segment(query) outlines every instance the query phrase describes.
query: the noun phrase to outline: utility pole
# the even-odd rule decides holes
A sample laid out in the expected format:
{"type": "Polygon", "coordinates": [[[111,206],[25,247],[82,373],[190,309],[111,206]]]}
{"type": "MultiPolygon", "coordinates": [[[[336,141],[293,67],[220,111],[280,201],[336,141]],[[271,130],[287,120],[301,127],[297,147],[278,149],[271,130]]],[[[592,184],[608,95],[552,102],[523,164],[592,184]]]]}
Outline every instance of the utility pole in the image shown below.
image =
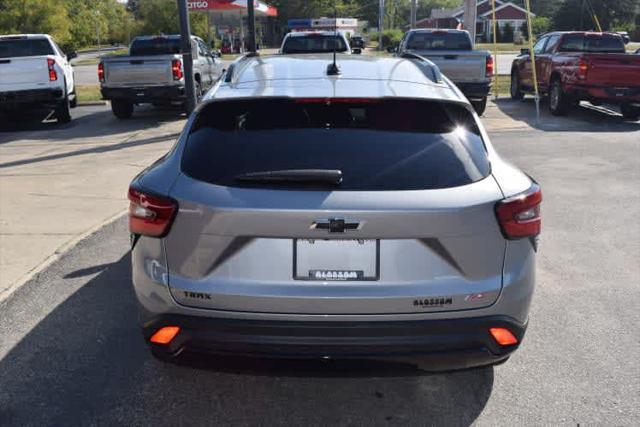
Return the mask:
{"type": "Polygon", "coordinates": [[[410,28],[412,29],[416,28],[417,2],[417,0],[411,0],[411,5],[410,24],[410,28]]]}
{"type": "Polygon", "coordinates": [[[180,23],[181,41],[181,51],[183,60],[186,98],[186,105],[187,113],[190,114],[194,111],[196,104],[195,87],[193,69],[193,63],[192,48],[190,34],[190,27],[186,0],[177,0],[180,23]]]}
{"type": "Polygon", "coordinates": [[[248,48],[249,52],[256,52],[255,26],[255,17],[254,4],[254,0],[247,0],[248,24],[248,48]]]}
{"type": "Polygon", "coordinates": [[[465,0],[464,7],[464,16],[463,21],[464,25],[464,29],[468,31],[471,37],[473,45],[475,45],[476,33],[476,13],[477,11],[476,0],[465,0]]]}
{"type": "Polygon", "coordinates": [[[385,8],[384,4],[384,0],[379,0],[379,11],[378,28],[379,26],[378,39],[379,45],[378,49],[381,51],[383,50],[382,39],[383,39],[382,35],[383,31],[384,15],[385,8]]]}

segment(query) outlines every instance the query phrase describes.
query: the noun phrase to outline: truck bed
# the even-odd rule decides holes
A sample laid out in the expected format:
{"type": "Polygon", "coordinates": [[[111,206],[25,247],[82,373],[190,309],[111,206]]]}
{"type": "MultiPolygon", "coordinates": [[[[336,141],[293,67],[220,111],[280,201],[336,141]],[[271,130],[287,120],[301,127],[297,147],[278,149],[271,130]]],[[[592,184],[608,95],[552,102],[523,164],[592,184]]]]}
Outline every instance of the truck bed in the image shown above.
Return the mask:
{"type": "Polygon", "coordinates": [[[182,60],[181,55],[167,55],[133,56],[124,55],[105,58],[102,59],[104,70],[105,80],[102,86],[111,87],[137,87],[176,85],[180,82],[173,80],[172,69],[172,60],[182,60]]]}

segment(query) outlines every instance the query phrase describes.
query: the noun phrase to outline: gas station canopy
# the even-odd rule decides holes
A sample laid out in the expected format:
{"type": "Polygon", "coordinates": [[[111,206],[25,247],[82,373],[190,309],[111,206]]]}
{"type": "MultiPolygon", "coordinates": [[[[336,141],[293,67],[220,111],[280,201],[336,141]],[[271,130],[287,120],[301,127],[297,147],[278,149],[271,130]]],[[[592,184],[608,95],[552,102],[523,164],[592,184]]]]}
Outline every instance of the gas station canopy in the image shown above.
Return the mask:
{"type": "MultiPolygon", "coordinates": [[[[188,0],[187,3],[189,10],[194,11],[206,11],[219,12],[226,15],[242,15],[246,14],[247,8],[247,0],[188,0]]],[[[277,16],[277,9],[262,2],[254,0],[254,8],[256,16],[277,16]]]]}

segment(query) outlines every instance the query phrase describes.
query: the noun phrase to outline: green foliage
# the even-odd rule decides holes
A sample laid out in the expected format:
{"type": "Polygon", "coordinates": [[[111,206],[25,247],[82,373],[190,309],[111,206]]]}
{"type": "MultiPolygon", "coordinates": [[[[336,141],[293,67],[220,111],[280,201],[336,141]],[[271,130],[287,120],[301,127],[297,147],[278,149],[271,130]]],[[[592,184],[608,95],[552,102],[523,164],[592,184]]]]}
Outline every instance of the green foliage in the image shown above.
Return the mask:
{"type": "Polygon", "coordinates": [[[394,46],[398,45],[403,36],[403,32],[398,29],[391,29],[382,31],[382,47],[385,48],[394,46]]]}
{"type": "Polygon", "coordinates": [[[598,19],[603,30],[607,31],[619,26],[623,26],[627,24],[632,23],[638,10],[638,0],[590,0],[590,2],[583,0],[564,0],[553,16],[552,21],[554,30],[589,30],[596,29],[596,25],[594,21],[592,12],[589,4],[593,4],[593,9],[598,19]]]}
{"type": "Polygon", "coordinates": [[[537,16],[532,19],[532,32],[534,37],[538,36],[550,31],[552,23],[550,18],[541,16],[537,16]]]}
{"type": "Polygon", "coordinates": [[[70,30],[71,26],[67,12],[64,7],[59,7],[59,0],[4,0],[0,5],[0,34],[23,33],[45,33],[50,34],[62,43],[69,40],[71,36],[70,30]]]}
{"type": "Polygon", "coordinates": [[[499,39],[499,41],[505,43],[509,43],[513,42],[514,38],[514,30],[510,23],[506,23],[503,28],[501,32],[501,39],[499,39]]]}

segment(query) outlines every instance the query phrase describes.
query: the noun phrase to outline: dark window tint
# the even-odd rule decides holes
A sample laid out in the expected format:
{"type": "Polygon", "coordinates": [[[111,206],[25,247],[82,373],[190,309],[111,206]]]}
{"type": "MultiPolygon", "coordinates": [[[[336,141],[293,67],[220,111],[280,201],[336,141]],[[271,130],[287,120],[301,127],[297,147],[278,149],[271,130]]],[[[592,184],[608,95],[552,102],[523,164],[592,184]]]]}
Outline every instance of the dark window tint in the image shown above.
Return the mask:
{"type": "Polygon", "coordinates": [[[334,49],[338,52],[345,52],[347,47],[342,37],[331,35],[312,34],[307,36],[296,36],[288,37],[282,49],[282,53],[292,54],[299,53],[317,53],[332,52],[334,49]]]}
{"type": "Polygon", "coordinates": [[[174,37],[158,37],[151,39],[135,39],[132,43],[130,50],[130,55],[135,56],[155,55],[178,54],[180,53],[180,38],[174,37]]]}
{"type": "Polygon", "coordinates": [[[410,35],[407,44],[407,49],[420,50],[471,50],[472,48],[469,36],[465,33],[434,32],[426,33],[417,32],[410,35]]]}
{"type": "Polygon", "coordinates": [[[23,57],[33,56],[54,55],[54,52],[52,47],[48,40],[44,39],[4,39],[0,41],[0,58],[23,57]]]}
{"type": "Polygon", "coordinates": [[[623,40],[620,36],[610,35],[606,34],[602,35],[569,34],[564,37],[559,51],[570,52],[582,52],[605,53],[625,53],[625,48],[623,40]]]}
{"type": "Polygon", "coordinates": [[[284,188],[300,188],[301,184],[250,183],[238,181],[235,177],[244,173],[299,169],[319,169],[342,170],[343,182],[336,186],[315,184],[304,188],[343,190],[404,190],[445,188],[465,185],[486,177],[491,172],[485,149],[472,115],[463,107],[453,104],[399,99],[366,101],[350,100],[328,103],[316,100],[265,99],[249,101],[221,101],[210,104],[203,109],[195,123],[187,142],[182,161],[182,171],[196,179],[220,185],[284,188]]]}

